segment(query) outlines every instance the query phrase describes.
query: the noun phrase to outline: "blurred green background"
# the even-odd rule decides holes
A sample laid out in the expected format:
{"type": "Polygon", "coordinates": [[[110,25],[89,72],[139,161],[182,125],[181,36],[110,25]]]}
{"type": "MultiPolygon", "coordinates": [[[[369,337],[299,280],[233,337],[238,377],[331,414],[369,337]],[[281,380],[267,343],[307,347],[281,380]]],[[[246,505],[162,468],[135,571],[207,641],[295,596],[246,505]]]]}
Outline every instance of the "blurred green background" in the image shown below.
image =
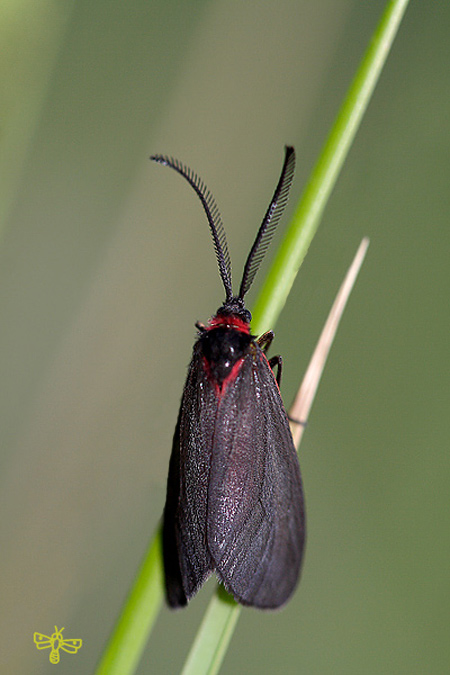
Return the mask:
{"type": "MultiPolygon", "coordinates": [[[[85,644],[76,656],[62,654],[58,673],[91,673],[162,511],[172,435],[197,320],[206,321],[224,299],[206,222],[198,200],[178,176],[147,161],[152,152],[172,154],[199,172],[214,193],[225,223],[237,281],[245,258],[279,176],[285,142],[295,144],[299,164],[288,215],[299,196],[383,8],[384,0],[365,3],[349,0],[254,2],[200,2],[17,0],[0,6],[0,209],[1,225],[0,256],[0,484],[1,672],[39,675],[57,671],[32,642],[33,631],[51,634],[55,624],[85,644]]],[[[290,404],[336,291],[363,235],[371,237],[371,246],[332,351],[300,451],[308,514],[308,542],[302,581],[292,602],[279,614],[243,610],[222,673],[395,674],[445,674],[450,669],[450,590],[449,315],[450,3],[411,2],[374,97],[277,328],[273,352],[284,354],[282,393],[290,404]]],[[[172,613],[163,608],[138,673],[178,673],[215,584],[209,583],[184,612],[172,613]]],[[[254,299],[263,269],[248,300],[254,299]]]]}

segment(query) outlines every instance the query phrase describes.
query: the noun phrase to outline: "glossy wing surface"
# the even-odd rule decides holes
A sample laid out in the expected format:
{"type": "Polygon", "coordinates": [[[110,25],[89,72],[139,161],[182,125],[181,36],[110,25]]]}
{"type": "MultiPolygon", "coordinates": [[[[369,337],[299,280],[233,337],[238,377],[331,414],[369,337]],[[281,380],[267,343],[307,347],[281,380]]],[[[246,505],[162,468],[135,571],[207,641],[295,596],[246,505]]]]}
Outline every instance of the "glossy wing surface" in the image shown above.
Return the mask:
{"type": "Polygon", "coordinates": [[[212,562],[206,543],[206,511],[212,442],[217,406],[217,399],[213,387],[208,380],[204,369],[202,357],[198,343],[195,348],[183,394],[170,462],[166,505],[164,513],[163,536],[164,562],[168,603],[173,607],[183,606],[193,596],[208,577],[213,569],[212,562]]]}
{"type": "Polygon", "coordinates": [[[239,602],[262,608],[277,608],[287,601],[295,588],[300,572],[305,535],[304,504],[299,466],[287,418],[274,375],[260,348],[254,343],[246,356],[236,380],[226,390],[219,403],[212,449],[210,484],[208,495],[207,532],[208,546],[219,578],[239,602]]]}

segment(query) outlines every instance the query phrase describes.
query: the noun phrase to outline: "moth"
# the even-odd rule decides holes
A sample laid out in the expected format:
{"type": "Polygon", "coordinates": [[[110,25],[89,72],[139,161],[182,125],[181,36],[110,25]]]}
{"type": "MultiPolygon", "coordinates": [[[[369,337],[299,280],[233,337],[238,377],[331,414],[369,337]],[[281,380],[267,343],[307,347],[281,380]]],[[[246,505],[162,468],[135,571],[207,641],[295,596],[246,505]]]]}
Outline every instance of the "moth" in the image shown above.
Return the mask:
{"type": "Polygon", "coordinates": [[[295,167],[295,151],[287,145],[280,178],[245,264],[241,284],[236,296],[232,290],[230,257],[222,221],[213,196],[201,179],[191,170],[176,160],[162,155],[154,155],[151,159],[174,170],[186,180],[199,197],[208,220],[225,295],[223,304],[206,324],[196,323],[198,332],[183,393],[173,440],[163,520],[163,553],[167,602],[171,608],[183,607],[192,598],[212,572],[240,604],[263,609],[274,609],[286,604],[298,583],[305,541],[305,514],[301,474],[287,416],[279,390],[282,361],[279,355],[268,360],[266,353],[273,339],[272,330],[257,339],[250,331],[251,314],[243,302],[258,270],[286,205],[295,167]]]}

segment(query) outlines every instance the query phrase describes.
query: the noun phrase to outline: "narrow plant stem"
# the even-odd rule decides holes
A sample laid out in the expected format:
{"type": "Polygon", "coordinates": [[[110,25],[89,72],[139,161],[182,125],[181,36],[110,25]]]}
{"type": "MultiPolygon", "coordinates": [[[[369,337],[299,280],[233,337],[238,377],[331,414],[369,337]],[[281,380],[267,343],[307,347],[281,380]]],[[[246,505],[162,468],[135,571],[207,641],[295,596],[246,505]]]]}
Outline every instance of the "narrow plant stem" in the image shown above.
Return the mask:
{"type": "Polygon", "coordinates": [[[257,333],[261,333],[273,327],[284,305],[295,278],[317,228],[326,203],[335,184],[343,163],[348,153],[383,67],[407,6],[409,0],[390,0],[387,5],[344,101],[298,205],[294,213],[293,218],[265,281],[253,311],[253,330],[257,333]]]}
{"type": "Polygon", "coordinates": [[[163,595],[163,577],[161,543],[161,528],[159,528],[151,543],[136,577],[135,582],[128,596],[116,625],[111,635],[94,675],[131,675],[136,669],[150,633],[161,606],[163,595]]]}
{"type": "MultiPolygon", "coordinates": [[[[362,241],[342,283],[326,321],[296,397],[290,409],[290,416],[291,420],[307,421],[310,411],[337,329],[347,302],[365,257],[370,240],[366,237],[362,241]]],[[[305,428],[303,424],[291,423],[292,431],[295,448],[299,446],[305,428]]]]}
{"type": "Polygon", "coordinates": [[[205,673],[211,674],[218,673],[241,611],[241,608],[225,590],[220,585],[211,600],[199,628],[195,639],[180,675],[199,675],[205,673]]]}

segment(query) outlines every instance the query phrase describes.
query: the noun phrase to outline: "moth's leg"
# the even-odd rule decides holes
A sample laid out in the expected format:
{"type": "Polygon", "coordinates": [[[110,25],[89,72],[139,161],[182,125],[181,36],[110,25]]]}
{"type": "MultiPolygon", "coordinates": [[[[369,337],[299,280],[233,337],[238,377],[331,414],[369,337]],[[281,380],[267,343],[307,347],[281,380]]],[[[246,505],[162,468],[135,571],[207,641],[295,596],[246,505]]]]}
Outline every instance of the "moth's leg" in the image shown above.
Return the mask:
{"type": "Polygon", "coordinates": [[[270,346],[274,337],[274,333],[271,329],[258,338],[257,343],[264,352],[265,353],[266,353],[270,346]]]}
{"type": "Polygon", "coordinates": [[[278,355],[273,357],[267,362],[273,371],[276,365],[277,369],[276,380],[279,387],[281,382],[282,362],[282,356],[278,355]]]}

